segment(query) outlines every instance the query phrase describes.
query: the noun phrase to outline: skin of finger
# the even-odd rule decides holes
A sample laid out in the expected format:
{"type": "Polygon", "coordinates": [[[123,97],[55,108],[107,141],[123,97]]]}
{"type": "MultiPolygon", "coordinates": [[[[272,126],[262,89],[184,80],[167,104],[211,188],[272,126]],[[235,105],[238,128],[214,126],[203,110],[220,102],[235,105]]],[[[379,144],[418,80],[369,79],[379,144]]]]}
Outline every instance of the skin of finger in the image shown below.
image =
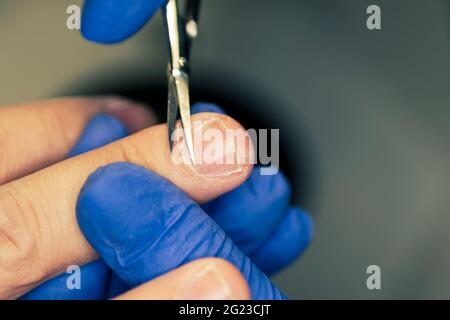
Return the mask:
{"type": "MultiPolygon", "coordinates": [[[[80,290],[70,290],[66,283],[71,274],[64,273],[47,281],[38,287],[34,289],[21,298],[24,300],[75,299],[104,299],[108,285],[110,274],[110,269],[103,261],[99,260],[87,265],[81,266],[82,282],[80,290]]],[[[105,114],[99,114],[91,119],[76,144],[69,153],[69,158],[95,149],[125,137],[128,135],[128,130],[118,119],[113,116],[105,114]]]]}
{"type": "Polygon", "coordinates": [[[89,120],[95,115],[102,112],[107,112],[113,115],[117,115],[119,119],[126,118],[124,123],[132,132],[140,130],[155,123],[154,115],[141,104],[132,102],[119,97],[106,96],[93,98],[63,98],[40,101],[4,107],[0,108],[0,185],[39,170],[65,158],[80,136],[89,120]],[[127,114],[124,113],[126,107],[127,114]]]}
{"type": "Polygon", "coordinates": [[[120,42],[131,36],[140,30],[150,18],[168,0],[149,0],[145,1],[139,0],[85,0],[82,18],[81,34],[87,39],[91,41],[108,44],[112,44],[120,42]]]}
{"type": "Polygon", "coordinates": [[[1,154],[0,171],[0,185],[19,176],[27,174],[62,159],[73,145],[81,133],[88,119],[101,110],[102,106],[102,101],[98,99],[67,99],[42,101],[0,108],[0,150],[1,154]]]}
{"type": "MultiPolygon", "coordinates": [[[[155,279],[139,286],[115,298],[117,300],[169,300],[180,299],[187,300],[208,299],[209,297],[221,299],[240,300],[246,300],[250,299],[250,292],[245,280],[237,269],[228,262],[222,259],[212,258],[206,258],[193,261],[155,279]],[[191,279],[196,277],[196,275],[203,272],[208,269],[215,270],[220,274],[223,280],[223,284],[226,288],[225,291],[228,292],[224,297],[217,296],[216,292],[207,292],[216,289],[210,287],[208,281],[200,279],[199,283],[190,284],[191,279]],[[196,290],[189,291],[195,287],[196,290]]],[[[222,287],[218,289],[224,290],[222,287]]]]}
{"type": "MultiPolygon", "coordinates": [[[[4,272],[0,272],[0,298],[9,295],[17,297],[46,280],[62,272],[67,265],[74,264],[81,265],[94,260],[97,256],[80,232],[75,217],[75,206],[79,191],[87,177],[100,166],[122,161],[139,164],[166,178],[183,190],[196,201],[206,202],[242,184],[248,177],[252,169],[252,164],[244,164],[241,171],[224,177],[207,177],[197,174],[190,165],[172,163],[168,147],[167,125],[158,125],[139,132],[133,135],[104,147],[58,163],[28,176],[14,181],[0,187],[0,245],[6,257],[1,267],[4,272]]],[[[205,113],[194,115],[193,120],[208,120],[215,119],[228,128],[241,128],[237,122],[227,116],[205,113]]]]}

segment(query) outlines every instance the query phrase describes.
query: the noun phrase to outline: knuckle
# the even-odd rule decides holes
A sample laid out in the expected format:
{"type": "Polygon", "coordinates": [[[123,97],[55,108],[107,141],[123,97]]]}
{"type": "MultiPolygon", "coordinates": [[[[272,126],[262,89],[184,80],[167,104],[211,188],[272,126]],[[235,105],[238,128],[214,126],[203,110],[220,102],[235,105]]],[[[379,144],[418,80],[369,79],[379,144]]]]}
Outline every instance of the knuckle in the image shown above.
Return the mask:
{"type": "Polygon", "coordinates": [[[60,140],[62,144],[67,148],[71,147],[74,142],[77,138],[80,133],[74,130],[74,126],[67,125],[68,120],[66,115],[63,111],[62,113],[59,108],[55,108],[41,116],[45,117],[49,117],[47,119],[43,119],[42,123],[45,125],[51,123],[53,128],[55,126],[60,134],[60,140]]]}
{"type": "Polygon", "coordinates": [[[22,200],[18,201],[17,196],[11,190],[7,190],[3,187],[0,191],[0,249],[2,258],[0,261],[0,286],[8,285],[25,287],[39,281],[44,275],[38,271],[43,269],[39,267],[39,253],[37,247],[37,236],[35,226],[37,222],[29,213],[25,214],[25,210],[33,210],[32,207],[22,200]]]}
{"type": "Polygon", "coordinates": [[[10,155],[15,151],[11,149],[11,145],[7,142],[11,141],[10,134],[2,121],[0,121],[0,160],[1,158],[0,165],[0,185],[4,184],[8,180],[10,175],[11,175],[10,170],[11,172],[10,164],[11,164],[9,160],[11,159],[10,155]]]}
{"type": "Polygon", "coordinates": [[[138,140],[131,138],[127,139],[124,139],[110,145],[113,150],[114,158],[115,160],[119,159],[125,162],[133,163],[141,165],[145,167],[151,167],[152,162],[148,154],[145,150],[140,144],[138,140]]]}

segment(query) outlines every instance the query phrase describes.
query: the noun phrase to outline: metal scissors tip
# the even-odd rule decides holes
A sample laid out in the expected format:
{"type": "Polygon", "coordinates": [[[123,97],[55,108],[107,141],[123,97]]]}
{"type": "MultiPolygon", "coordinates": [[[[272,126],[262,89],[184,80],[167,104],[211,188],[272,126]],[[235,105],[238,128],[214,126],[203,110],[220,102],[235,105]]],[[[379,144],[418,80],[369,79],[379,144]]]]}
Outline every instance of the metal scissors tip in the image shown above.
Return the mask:
{"type": "Polygon", "coordinates": [[[189,61],[190,49],[193,41],[197,35],[198,31],[198,20],[200,0],[186,0],[185,14],[181,15],[177,0],[169,0],[167,4],[163,9],[163,13],[169,41],[170,55],[170,59],[168,69],[168,130],[170,151],[172,152],[174,140],[174,135],[179,110],[181,117],[181,122],[186,143],[192,163],[195,166],[194,149],[192,135],[192,129],[190,113],[189,78],[190,68],[189,61]]]}

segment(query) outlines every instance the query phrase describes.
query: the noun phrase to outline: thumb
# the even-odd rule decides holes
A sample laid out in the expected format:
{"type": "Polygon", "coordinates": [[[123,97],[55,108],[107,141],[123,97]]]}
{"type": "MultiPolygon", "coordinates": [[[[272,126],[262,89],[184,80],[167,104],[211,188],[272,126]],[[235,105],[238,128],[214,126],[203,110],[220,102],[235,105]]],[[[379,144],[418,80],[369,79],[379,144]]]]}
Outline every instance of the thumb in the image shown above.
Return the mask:
{"type": "Polygon", "coordinates": [[[117,163],[99,169],[91,175],[81,191],[77,205],[77,217],[80,228],[86,238],[108,265],[129,285],[136,286],[199,258],[214,257],[226,259],[238,268],[248,283],[253,299],[283,299],[284,295],[280,291],[235,245],[206,213],[184,193],[167,180],[139,166],[125,163],[117,163]]]}

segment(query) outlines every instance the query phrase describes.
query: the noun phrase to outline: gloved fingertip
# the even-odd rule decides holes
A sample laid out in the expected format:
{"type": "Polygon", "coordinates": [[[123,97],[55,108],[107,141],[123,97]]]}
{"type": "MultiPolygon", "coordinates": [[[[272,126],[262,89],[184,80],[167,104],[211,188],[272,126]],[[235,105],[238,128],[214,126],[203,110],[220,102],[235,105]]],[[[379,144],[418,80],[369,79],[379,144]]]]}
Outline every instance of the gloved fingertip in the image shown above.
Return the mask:
{"type": "Polygon", "coordinates": [[[128,38],[140,30],[154,13],[164,4],[166,0],[140,1],[142,0],[86,0],[85,3],[82,16],[81,34],[88,40],[95,42],[107,44],[116,44],[128,38]]]}
{"type": "Polygon", "coordinates": [[[125,137],[129,134],[128,130],[116,117],[106,114],[99,114],[90,120],[76,144],[69,153],[67,157],[73,157],[78,155],[95,149],[107,144],[125,137]]]}
{"type": "Polygon", "coordinates": [[[77,218],[82,233],[97,252],[113,270],[130,286],[139,285],[186,263],[203,257],[216,257],[226,259],[238,268],[248,282],[254,299],[285,299],[284,295],[235,245],[207,214],[183,192],[165,179],[139,166],[128,163],[116,163],[99,169],[89,177],[82,189],[77,204],[77,218]]]}
{"type": "Polygon", "coordinates": [[[270,238],[255,252],[250,256],[255,264],[264,272],[271,276],[291,263],[302,254],[310,243],[312,239],[314,231],[314,224],[310,215],[300,208],[295,207],[291,207],[285,217],[270,238]]]}
{"type": "Polygon", "coordinates": [[[209,112],[213,113],[224,114],[225,116],[226,112],[224,110],[217,105],[213,103],[199,102],[195,104],[194,104],[191,110],[191,113],[194,114],[205,112],[209,112]]]}
{"type": "Polygon", "coordinates": [[[120,230],[115,230],[115,228],[121,228],[124,224],[120,222],[127,218],[124,214],[133,208],[123,207],[127,205],[127,200],[142,189],[141,179],[142,171],[146,172],[146,169],[137,165],[129,163],[114,163],[109,165],[98,168],[95,172],[90,175],[81,190],[77,202],[77,219],[83,232],[87,234],[88,239],[95,241],[102,240],[110,241],[121,240],[112,238],[108,240],[107,236],[112,235],[116,235],[120,237],[120,230]],[[124,193],[125,190],[134,194],[124,193]],[[114,208],[118,210],[110,210],[114,208]]]}
{"type": "Polygon", "coordinates": [[[301,209],[299,209],[299,214],[302,222],[304,226],[304,230],[306,235],[307,243],[309,244],[313,238],[314,234],[315,226],[314,221],[311,215],[301,209]]]}
{"type": "MultiPolygon", "coordinates": [[[[168,181],[140,166],[129,163],[115,163],[100,168],[90,176],[81,190],[77,203],[77,217],[80,228],[86,238],[103,259],[107,262],[114,271],[119,272],[129,267],[129,263],[141,253],[140,249],[148,246],[167,229],[167,220],[175,215],[163,215],[162,212],[174,212],[170,206],[178,201],[191,201],[183,192],[174,192],[176,188],[168,181]]],[[[128,283],[133,285],[141,282],[134,278],[138,276],[137,269],[129,273],[128,283]]]]}

